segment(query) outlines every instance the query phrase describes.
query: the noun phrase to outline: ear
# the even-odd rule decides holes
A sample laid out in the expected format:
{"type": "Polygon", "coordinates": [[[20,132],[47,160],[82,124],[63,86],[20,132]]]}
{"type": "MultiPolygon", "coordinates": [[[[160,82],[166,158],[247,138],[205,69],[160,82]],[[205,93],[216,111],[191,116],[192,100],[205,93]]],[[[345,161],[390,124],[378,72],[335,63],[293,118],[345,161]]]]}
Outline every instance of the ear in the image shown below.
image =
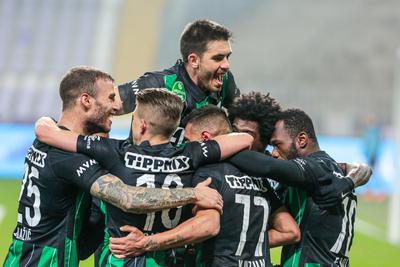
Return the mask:
{"type": "Polygon", "coordinates": [[[200,61],[200,57],[196,54],[194,53],[192,53],[188,55],[188,63],[193,69],[197,69],[199,66],[200,61]]]}
{"type": "Polygon", "coordinates": [[[92,98],[89,94],[85,93],[82,93],[79,98],[80,103],[84,106],[85,109],[90,109],[90,108],[92,104],[92,98]]]}
{"type": "Polygon", "coordinates": [[[147,131],[148,127],[147,123],[144,119],[140,119],[140,132],[143,136],[146,131],[147,131]]]}
{"type": "Polygon", "coordinates": [[[207,141],[212,139],[212,137],[213,137],[211,133],[207,131],[202,131],[201,134],[201,138],[203,141],[207,141]]]}
{"type": "Polygon", "coordinates": [[[308,144],[308,134],[305,132],[300,132],[297,136],[296,141],[296,145],[297,143],[298,148],[302,149],[306,148],[306,147],[308,144]]]}

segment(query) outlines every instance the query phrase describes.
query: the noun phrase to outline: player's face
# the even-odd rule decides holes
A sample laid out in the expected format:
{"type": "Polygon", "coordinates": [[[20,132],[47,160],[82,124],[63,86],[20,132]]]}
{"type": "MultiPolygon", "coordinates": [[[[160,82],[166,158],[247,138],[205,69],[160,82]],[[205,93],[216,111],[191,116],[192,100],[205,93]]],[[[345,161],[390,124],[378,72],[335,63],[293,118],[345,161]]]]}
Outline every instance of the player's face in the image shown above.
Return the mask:
{"type": "Polygon", "coordinates": [[[89,112],[90,112],[86,121],[85,129],[87,134],[98,133],[107,133],[111,130],[111,126],[112,122],[110,118],[119,110],[122,104],[120,100],[116,95],[116,91],[115,85],[112,81],[104,79],[98,79],[96,82],[97,90],[97,94],[94,98],[93,106],[89,112]]]}
{"type": "Polygon", "coordinates": [[[257,122],[253,121],[243,120],[239,118],[235,118],[233,122],[233,130],[236,132],[244,132],[249,134],[253,136],[254,140],[252,146],[252,150],[254,150],[260,152],[264,152],[266,146],[262,144],[260,137],[259,126],[257,122]]]}
{"type": "Polygon", "coordinates": [[[298,155],[295,143],[295,138],[292,138],[287,131],[284,126],[284,122],[282,121],[278,121],[275,126],[275,130],[271,138],[270,143],[273,147],[272,156],[276,158],[283,159],[287,159],[285,160],[292,159],[298,157],[298,155]]]}
{"type": "Polygon", "coordinates": [[[197,73],[198,79],[198,86],[208,91],[213,92],[218,92],[222,90],[223,77],[229,69],[229,57],[232,52],[231,47],[229,41],[219,40],[221,41],[210,41],[207,45],[207,49],[199,58],[199,64],[197,73]]]}

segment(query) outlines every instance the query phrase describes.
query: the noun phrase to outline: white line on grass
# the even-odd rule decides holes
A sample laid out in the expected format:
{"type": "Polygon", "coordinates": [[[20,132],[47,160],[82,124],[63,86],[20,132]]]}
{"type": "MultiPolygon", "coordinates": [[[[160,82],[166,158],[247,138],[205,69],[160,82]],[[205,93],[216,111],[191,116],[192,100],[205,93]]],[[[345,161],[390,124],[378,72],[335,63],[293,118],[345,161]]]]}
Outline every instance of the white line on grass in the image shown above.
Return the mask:
{"type": "Polygon", "coordinates": [[[5,209],[3,205],[0,205],[0,224],[1,224],[5,216],[5,209]]]}
{"type": "Polygon", "coordinates": [[[374,225],[363,220],[357,218],[355,222],[355,231],[371,237],[375,239],[386,241],[385,239],[386,235],[384,229],[378,227],[374,225]]]}

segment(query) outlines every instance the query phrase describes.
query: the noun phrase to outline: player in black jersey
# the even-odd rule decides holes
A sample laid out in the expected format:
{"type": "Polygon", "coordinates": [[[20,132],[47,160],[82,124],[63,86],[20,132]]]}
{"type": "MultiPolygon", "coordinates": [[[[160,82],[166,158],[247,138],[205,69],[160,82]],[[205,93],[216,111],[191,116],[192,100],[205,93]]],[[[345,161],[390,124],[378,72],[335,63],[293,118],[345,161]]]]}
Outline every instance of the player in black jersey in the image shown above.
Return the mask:
{"type": "MultiPolygon", "coordinates": [[[[323,266],[342,266],[333,261],[341,261],[344,266],[347,259],[342,255],[334,257],[327,244],[322,242],[320,238],[310,237],[310,233],[316,235],[320,230],[317,228],[327,229],[325,234],[330,233],[330,239],[339,238],[337,242],[344,241],[348,247],[351,241],[349,234],[352,230],[352,223],[349,214],[353,215],[355,202],[351,191],[353,187],[351,182],[343,177],[331,180],[335,182],[340,181],[340,186],[332,182],[326,195],[321,197],[318,192],[327,188],[318,187],[320,183],[325,183],[324,179],[316,179],[316,173],[320,173],[321,169],[339,176],[343,175],[342,170],[338,169],[337,164],[323,152],[319,150],[312,124],[309,118],[300,112],[294,111],[292,116],[286,114],[290,123],[286,132],[282,128],[281,122],[276,124],[277,129],[271,140],[272,144],[283,150],[284,158],[291,159],[300,156],[307,156],[303,158],[294,159],[301,165],[307,175],[301,185],[292,184],[304,190],[296,189],[290,186],[286,194],[286,204],[299,224],[302,231],[302,241],[297,245],[285,246],[282,259],[283,266],[305,266],[305,263],[314,263],[323,266]],[[311,196],[324,203],[324,197],[334,196],[334,201],[330,201],[328,211],[321,209],[312,201],[311,196]],[[326,218],[338,224],[333,228],[336,232],[330,230],[324,226],[326,218]],[[342,219],[349,223],[345,226],[351,228],[343,229],[344,233],[339,235],[342,225],[342,219]],[[349,197],[343,200],[342,191],[349,192],[349,197]],[[317,215],[309,225],[306,218],[317,215]],[[317,257],[311,256],[310,250],[316,250],[317,257]],[[282,132],[284,132],[286,139],[282,139],[282,132]],[[303,138],[303,142],[299,141],[299,135],[303,138]],[[321,259],[323,253],[327,259],[321,259]],[[343,201],[347,206],[341,206],[343,201]],[[308,142],[304,142],[305,136],[308,142]],[[302,149],[309,152],[304,153],[302,149]],[[316,153],[309,155],[312,151],[316,153]],[[296,116],[296,112],[301,114],[296,116]],[[325,218],[320,215],[325,214],[325,218]],[[309,136],[312,131],[312,137],[309,136]]],[[[230,114],[234,120],[234,127],[242,131],[253,133],[257,138],[260,132],[259,126],[260,112],[256,112],[250,108],[272,100],[265,96],[263,102],[261,95],[253,93],[248,95],[244,95],[236,101],[231,110],[230,114]]],[[[247,171],[256,175],[262,175],[264,167],[270,161],[265,157],[253,158],[247,154],[248,159],[241,162],[247,171]]],[[[352,178],[356,186],[366,183],[370,175],[370,169],[365,166],[360,166],[367,170],[365,174],[352,178]]],[[[334,250],[344,252],[346,248],[337,243],[334,250]]],[[[277,157],[277,149],[272,152],[277,157]]],[[[321,237],[326,238],[322,231],[321,231],[321,237]]],[[[292,112],[283,112],[287,114],[292,112]]]]}
{"type": "MultiPolygon", "coordinates": [[[[250,174],[270,177],[270,183],[274,187],[280,196],[280,190],[284,190],[280,183],[300,188],[309,191],[318,190],[313,193],[314,200],[322,207],[328,207],[333,206],[342,201],[341,193],[347,192],[351,192],[355,186],[360,186],[366,183],[371,175],[372,171],[370,167],[364,164],[345,164],[347,179],[335,179],[335,176],[329,174],[330,172],[322,168],[314,167],[320,171],[311,176],[301,166],[301,171],[302,175],[297,175],[286,173],[286,176],[277,176],[276,171],[283,175],[285,165],[280,166],[279,163],[273,162],[271,158],[264,155],[270,155],[266,148],[270,140],[272,131],[280,113],[280,106],[276,101],[267,94],[252,92],[247,94],[242,95],[236,99],[229,110],[229,117],[235,131],[250,133],[254,138],[254,142],[251,149],[262,153],[253,154],[252,151],[245,151],[232,157],[230,162],[250,174]],[[322,177],[324,174],[328,174],[323,180],[319,181],[318,177],[322,177]],[[326,181],[330,179],[330,184],[326,181]]],[[[292,162],[297,164],[298,160],[293,160],[292,162]]]]}
{"type": "MultiPolygon", "coordinates": [[[[309,265],[316,266],[349,266],[349,259],[348,255],[352,242],[354,231],[354,224],[356,212],[357,198],[353,192],[346,194],[343,198],[342,202],[326,210],[319,208],[313,201],[309,192],[298,189],[292,187],[288,187],[285,193],[285,201],[291,212],[300,226],[302,233],[302,237],[301,242],[293,245],[283,246],[281,261],[282,266],[305,266],[309,265]]],[[[301,156],[303,160],[302,165],[309,166],[309,162],[322,166],[330,171],[340,178],[344,176],[343,172],[336,162],[324,151],[320,151],[317,139],[311,119],[302,110],[293,109],[282,112],[276,125],[275,131],[271,139],[271,143],[274,147],[272,154],[274,157],[282,159],[292,159],[301,156]]],[[[315,171],[311,167],[310,172],[315,171]]]]}
{"type": "MultiPolygon", "coordinates": [[[[42,143],[36,139],[26,155],[25,160],[25,173],[23,178],[19,200],[17,225],[13,234],[13,240],[3,266],[77,266],[78,262],[76,246],[77,238],[86,219],[88,210],[90,206],[90,192],[94,197],[104,198],[116,205],[132,212],[141,213],[158,206],[158,210],[195,202],[197,198],[193,189],[184,189],[172,191],[153,189],[129,187],[100,167],[96,161],[84,155],[65,152],[42,143]],[[149,203],[141,198],[145,194],[154,194],[153,203],[149,203]]],[[[114,114],[120,107],[120,103],[116,100],[113,78],[108,74],[89,67],[78,67],[70,70],[61,81],[60,88],[60,93],[63,103],[63,111],[59,122],[60,127],[84,134],[91,134],[97,132],[107,133],[111,126],[110,115],[114,114]]],[[[214,194],[210,188],[202,192],[203,198],[209,194],[214,194]]],[[[214,195],[214,200],[218,201],[218,195],[214,195]]]]}
{"type": "MultiPolygon", "coordinates": [[[[240,92],[235,83],[233,75],[229,70],[229,57],[232,53],[230,43],[230,39],[232,34],[227,28],[212,21],[206,20],[196,20],[186,26],[182,33],[180,41],[180,48],[182,59],[178,60],[174,66],[168,69],[162,71],[148,72],[136,80],[129,82],[118,87],[121,98],[123,102],[123,109],[120,113],[128,113],[133,111],[135,107],[135,96],[138,91],[148,88],[166,88],[181,97],[185,104],[182,115],[182,119],[192,110],[208,104],[212,104],[228,108],[231,104],[234,98],[240,94],[240,92]]],[[[175,143],[181,143],[183,140],[183,128],[179,127],[171,140],[175,143]]]]}
{"type": "MultiPolygon", "coordinates": [[[[184,222],[174,229],[166,232],[150,236],[142,236],[136,233],[134,237],[111,241],[113,252],[119,255],[126,255],[126,253],[138,253],[168,248],[185,244],[196,243],[213,236],[219,232],[216,237],[206,241],[202,246],[203,258],[201,262],[207,266],[247,266],[251,264],[262,266],[270,266],[269,257],[269,252],[266,233],[268,218],[270,218],[270,226],[286,236],[286,240],[280,240],[284,243],[297,241],[300,235],[298,228],[293,219],[283,207],[267,181],[260,178],[249,177],[229,163],[221,163],[202,167],[196,172],[193,182],[195,184],[204,180],[210,174],[213,178],[213,184],[224,198],[224,210],[222,216],[212,211],[198,209],[194,217],[184,222]],[[132,243],[132,238],[137,241],[132,243]]],[[[185,129],[185,137],[190,140],[208,140],[218,135],[231,132],[231,127],[224,111],[218,107],[208,106],[196,110],[191,113],[185,129]]],[[[194,262],[188,261],[185,266],[194,266],[194,262]]]]}
{"type": "MultiPolygon", "coordinates": [[[[76,134],[58,129],[52,120],[44,121],[49,124],[38,123],[36,130],[39,139],[45,142],[70,151],[77,151],[88,155],[96,159],[103,166],[115,175],[122,178],[125,183],[135,186],[141,186],[161,188],[178,188],[192,186],[191,177],[195,169],[201,165],[217,161],[251,145],[253,138],[247,134],[232,134],[216,137],[213,141],[188,143],[178,149],[169,144],[169,139],[180,121],[180,115],[183,104],[179,97],[165,90],[159,89],[146,89],[137,94],[137,104],[133,116],[133,140],[136,145],[131,145],[125,141],[121,141],[93,136],[80,136],[76,134]]],[[[131,215],[118,208],[111,205],[106,205],[106,219],[107,233],[112,237],[121,237],[126,235],[120,229],[121,225],[130,224],[136,226],[146,234],[153,234],[173,228],[181,221],[190,217],[190,209],[174,209],[143,215],[131,215]]],[[[145,266],[145,256],[119,259],[109,253],[108,247],[105,246],[100,260],[103,267],[115,264],[120,264],[126,266],[145,266]]],[[[143,201],[152,202],[152,195],[143,194],[143,201]]]]}

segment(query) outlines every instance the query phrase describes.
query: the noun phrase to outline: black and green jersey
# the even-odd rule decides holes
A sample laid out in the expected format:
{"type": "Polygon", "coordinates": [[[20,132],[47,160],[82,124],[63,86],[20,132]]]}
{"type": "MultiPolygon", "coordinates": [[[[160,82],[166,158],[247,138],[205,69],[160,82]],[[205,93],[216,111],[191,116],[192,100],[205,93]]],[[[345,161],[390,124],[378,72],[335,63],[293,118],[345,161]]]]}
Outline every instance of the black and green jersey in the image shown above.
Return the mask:
{"type": "Polygon", "coordinates": [[[204,241],[201,248],[201,253],[203,266],[211,267],[227,266],[231,267],[246,266],[272,266],[270,259],[267,230],[269,217],[280,207],[283,205],[269,184],[267,179],[252,177],[248,176],[232,165],[228,163],[219,163],[201,167],[196,172],[193,179],[194,186],[208,177],[212,177],[213,179],[211,187],[215,188],[222,196],[224,202],[223,213],[220,219],[220,233],[215,237],[204,241]]]}
{"type": "MultiPolygon", "coordinates": [[[[182,60],[178,60],[174,66],[168,69],[162,71],[148,72],[136,80],[117,86],[123,103],[124,112],[129,113],[133,111],[135,107],[135,96],[138,91],[149,88],[165,88],[179,96],[185,104],[182,116],[182,120],[194,109],[210,104],[221,106],[228,108],[232,103],[234,98],[239,96],[240,92],[235,83],[232,73],[229,71],[225,74],[221,91],[217,93],[210,93],[205,91],[196,85],[190,78],[185,68],[185,66],[182,60]]],[[[174,143],[182,143],[183,137],[183,129],[179,127],[171,140],[174,143]]]]}
{"type": "MultiPolygon", "coordinates": [[[[216,162],[220,159],[220,151],[218,143],[214,140],[203,142],[190,142],[178,148],[169,143],[151,146],[147,140],[139,145],[133,145],[126,141],[103,138],[95,136],[79,136],[77,149],[80,153],[84,153],[96,159],[102,166],[121,179],[126,185],[154,188],[175,188],[190,187],[192,183],[192,176],[196,168],[205,164],[216,162]]],[[[191,208],[185,207],[174,208],[146,214],[131,214],[111,205],[104,205],[107,231],[107,237],[122,237],[127,234],[119,230],[122,225],[131,225],[136,227],[146,234],[152,234],[162,232],[175,227],[183,221],[191,217],[191,208]]],[[[122,259],[118,259],[109,252],[106,239],[100,259],[100,266],[145,266],[145,256],[122,259]]]]}
{"type": "MultiPolygon", "coordinates": [[[[297,267],[301,266],[318,267],[332,266],[343,267],[349,266],[349,262],[348,253],[351,246],[354,232],[355,211],[357,202],[356,196],[352,193],[347,195],[342,202],[327,210],[320,209],[312,200],[312,192],[305,191],[292,187],[288,187],[285,193],[285,203],[293,217],[300,226],[301,234],[301,241],[296,244],[283,246],[281,260],[282,267],[297,267]]],[[[329,170],[339,178],[343,177],[343,173],[337,164],[329,155],[322,151],[318,151],[308,156],[297,160],[300,165],[303,166],[308,176],[316,178],[314,174],[321,171],[315,168],[321,167],[326,170],[329,170]]]]}
{"type": "Polygon", "coordinates": [[[89,193],[91,185],[97,178],[106,173],[95,160],[91,159],[84,155],[65,152],[54,148],[35,140],[33,144],[29,149],[25,158],[25,170],[19,198],[17,225],[12,236],[13,240],[3,266],[78,266],[77,238],[88,216],[91,200],[89,193]]]}

